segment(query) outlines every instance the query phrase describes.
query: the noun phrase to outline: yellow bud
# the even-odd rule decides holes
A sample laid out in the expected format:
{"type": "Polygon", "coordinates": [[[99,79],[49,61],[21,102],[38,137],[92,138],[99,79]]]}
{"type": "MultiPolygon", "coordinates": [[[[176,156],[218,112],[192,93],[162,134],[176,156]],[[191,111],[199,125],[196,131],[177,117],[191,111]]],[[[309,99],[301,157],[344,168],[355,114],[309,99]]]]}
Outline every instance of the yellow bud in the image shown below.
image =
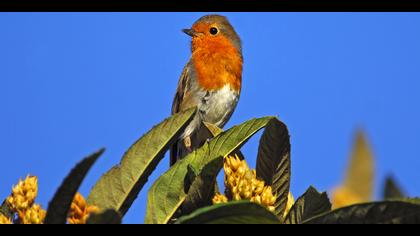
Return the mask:
{"type": "Polygon", "coordinates": [[[235,166],[237,166],[237,168],[238,168],[243,165],[244,162],[245,164],[245,161],[240,160],[238,156],[235,156],[234,158],[235,166]]]}
{"type": "Polygon", "coordinates": [[[255,190],[255,194],[257,195],[261,195],[264,189],[264,184],[263,182],[261,187],[261,184],[258,184],[255,190]]]}
{"type": "Polygon", "coordinates": [[[237,186],[235,186],[231,188],[232,195],[237,194],[239,194],[239,191],[237,186]]]}
{"type": "Polygon", "coordinates": [[[91,213],[99,213],[100,209],[99,208],[95,206],[87,205],[86,201],[83,196],[79,193],[77,193],[74,198],[72,203],[71,206],[69,214],[68,221],[71,224],[85,224],[89,217],[91,213]]]}
{"type": "Polygon", "coordinates": [[[243,198],[246,199],[250,199],[252,196],[252,191],[245,191],[243,194],[243,198]]]}
{"type": "Polygon", "coordinates": [[[272,200],[270,198],[266,196],[262,196],[261,199],[261,201],[262,205],[267,206],[271,205],[270,204],[270,200],[272,200]]]}
{"type": "Polygon", "coordinates": [[[239,167],[240,167],[241,163],[241,161],[240,161],[238,156],[234,155],[236,156],[231,156],[227,157],[227,161],[228,165],[232,170],[232,171],[236,172],[239,167]]]}
{"type": "Polygon", "coordinates": [[[26,210],[30,208],[34,202],[36,197],[37,197],[38,191],[37,177],[35,176],[27,176],[25,180],[24,181],[20,180],[19,181],[17,185],[13,187],[12,192],[12,194],[6,201],[10,208],[15,211],[22,211],[26,210]]]}
{"type": "Polygon", "coordinates": [[[230,157],[226,157],[225,160],[224,165],[224,169],[231,169],[232,171],[236,171],[232,162],[232,158],[230,157]]]}
{"type": "Polygon", "coordinates": [[[246,183],[243,179],[239,179],[238,182],[238,187],[240,190],[241,191],[244,187],[246,184],[246,183]]]}
{"type": "Polygon", "coordinates": [[[244,176],[244,180],[245,179],[250,182],[251,185],[253,181],[253,179],[255,179],[252,173],[253,172],[247,171],[244,176]]]}
{"type": "Polygon", "coordinates": [[[245,175],[246,171],[245,167],[246,168],[247,167],[241,166],[239,166],[237,170],[237,174],[239,177],[243,177],[245,175]]]}
{"type": "Polygon", "coordinates": [[[228,159],[225,159],[225,161],[223,167],[223,168],[226,174],[226,170],[227,171],[230,173],[234,171],[231,169],[231,165],[229,165],[229,163],[228,159]]]}
{"type": "Polygon", "coordinates": [[[19,218],[22,224],[42,224],[44,220],[46,215],[46,211],[42,209],[40,205],[36,204],[33,204],[30,208],[22,212],[18,212],[19,218]]]}
{"type": "Polygon", "coordinates": [[[261,204],[262,200],[261,202],[261,196],[255,196],[253,200],[253,202],[260,204],[261,204]]]}
{"type": "Polygon", "coordinates": [[[84,214],[84,210],[81,209],[77,204],[73,202],[71,205],[71,209],[73,216],[77,217],[78,218],[82,218],[84,214]]]}
{"type": "Polygon", "coordinates": [[[269,206],[270,205],[267,198],[263,196],[261,198],[261,204],[265,206],[269,206]]]}
{"type": "Polygon", "coordinates": [[[266,186],[264,181],[257,179],[255,169],[251,170],[247,164],[245,160],[240,160],[238,156],[227,156],[224,163],[225,176],[224,180],[226,188],[225,192],[235,200],[239,200],[246,199],[256,203],[264,206],[271,210],[275,210],[274,209],[275,202],[277,198],[273,195],[271,186],[266,186]]]}
{"type": "Polygon", "coordinates": [[[0,212],[0,224],[12,224],[12,223],[11,219],[10,219],[2,214],[0,212]]]}
{"type": "Polygon", "coordinates": [[[213,198],[212,200],[213,204],[225,203],[229,201],[228,200],[226,196],[221,194],[217,193],[213,198]]]}
{"type": "Polygon", "coordinates": [[[271,198],[270,203],[270,205],[274,205],[277,200],[277,196],[273,195],[271,198]]]}
{"type": "Polygon", "coordinates": [[[232,169],[229,167],[225,167],[224,170],[226,175],[228,176],[232,175],[232,169]]]}
{"type": "Polygon", "coordinates": [[[236,186],[237,185],[236,180],[234,176],[228,176],[228,179],[227,184],[231,187],[236,186]]]}
{"type": "Polygon", "coordinates": [[[86,207],[86,202],[83,196],[79,193],[77,193],[74,198],[73,203],[80,208],[83,209],[86,207]]]}
{"type": "Polygon", "coordinates": [[[233,200],[237,201],[242,199],[239,193],[235,193],[233,196],[233,200]]]}
{"type": "Polygon", "coordinates": [[[244,181],[246,183],[243,189],[244,192],[251,192],[252,190],[252,186],[250,182],[244,181]]]}
{"type": "Polygon", "coordinates": [[[6,200],[6,204],[7,203],[9,207],[13,205],[14,201],[14,200],[13,196],[9,196],[6,200]]]}
{"type": "Polygon", "coordinates": [[[273,206],[268,206],[267,209],[272,212],[275,212],[275,207],[273,206]]]}

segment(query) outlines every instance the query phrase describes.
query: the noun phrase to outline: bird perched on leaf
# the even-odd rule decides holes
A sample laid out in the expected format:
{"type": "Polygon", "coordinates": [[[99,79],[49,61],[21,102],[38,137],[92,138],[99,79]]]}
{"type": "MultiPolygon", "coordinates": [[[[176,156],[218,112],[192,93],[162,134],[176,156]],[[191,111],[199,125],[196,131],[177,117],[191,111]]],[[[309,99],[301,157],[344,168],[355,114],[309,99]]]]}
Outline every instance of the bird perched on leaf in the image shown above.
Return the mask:
{"type": "Polygon", "coordinates": [[[182,31],[191,37],[191,58],[184,68],[178,83],[178,87],[175,96],[172,107],[172,115],[196,106],[198,110],[192,121],[187,127],[176,144],[172,147],[170,164],[172,165],[178,160],[199,147],[209,138],[204,131],[203,122],[207,122],[215,125],[221,128],[225,125],[232,115],[235,109],[239,99],[241,90],[243,57],[242,56],[241,40],[225,16],[218,15],[206,15],[197,20],[190,29],[185,29],[182,31]]]}

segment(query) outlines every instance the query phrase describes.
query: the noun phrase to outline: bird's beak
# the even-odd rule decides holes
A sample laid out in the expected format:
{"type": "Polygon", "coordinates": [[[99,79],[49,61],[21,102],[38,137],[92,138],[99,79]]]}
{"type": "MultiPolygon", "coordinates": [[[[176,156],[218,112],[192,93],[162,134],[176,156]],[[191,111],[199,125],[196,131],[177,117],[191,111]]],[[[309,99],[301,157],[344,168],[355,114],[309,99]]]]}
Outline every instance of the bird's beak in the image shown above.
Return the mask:
{"type": "Polygon", "coordinates": [[[182,31],[186,34],[192,37],[196,36],[197,32],[192,29],[183,29],[182,31]]]}

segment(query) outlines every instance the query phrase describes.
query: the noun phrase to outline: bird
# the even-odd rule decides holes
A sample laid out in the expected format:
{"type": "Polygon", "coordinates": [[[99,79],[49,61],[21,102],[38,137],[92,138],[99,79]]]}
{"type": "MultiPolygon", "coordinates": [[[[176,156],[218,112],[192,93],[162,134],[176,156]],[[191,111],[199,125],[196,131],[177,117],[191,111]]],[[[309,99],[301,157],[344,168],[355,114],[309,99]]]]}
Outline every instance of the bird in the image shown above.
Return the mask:
{"type": "Polygon", "coordinates": [[[231,117],[238,103],[240,96],[242,84],[243,57],[241,40],[234,28],[225,16],[212,14],[203,16],[194,22],[191,28],[181,30],[186,34],[191,37],[191,57],[184,67],[178,82],[177,89],[173,100],[171,113],[173,115],[191,108],[196,107],[197,111],[192,120],[171,148],[170,155],[170,166],[174,165],[176,162],[201,146],[211,138],[205,128],[202,122],[208,122],[222,129],[231,117]]]}

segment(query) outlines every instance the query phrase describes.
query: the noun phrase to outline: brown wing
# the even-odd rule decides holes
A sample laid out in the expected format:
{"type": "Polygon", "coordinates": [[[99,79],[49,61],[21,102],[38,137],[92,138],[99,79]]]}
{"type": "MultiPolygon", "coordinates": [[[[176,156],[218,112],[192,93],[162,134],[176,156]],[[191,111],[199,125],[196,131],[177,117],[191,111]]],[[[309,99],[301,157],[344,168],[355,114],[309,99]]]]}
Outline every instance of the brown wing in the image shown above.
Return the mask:
{"type": "MultiPolygon", "coordinates": [[[[178,85],[172,106],[172,112],[171,110],[172,115],[173,115],[183,110],[183,105],[185,101],[186,95],[187,94],[189,90],[190,78],[190,63],[191,65],[190,61],[184,68],[179,80],[178,85]]],[[[170,154],[170,166],[172,166],[177,161],[178,151],[178,142],[177,142],[171,147],[170,154]]]]}
{"type": "Polygon", "coordinates": [[[172,107],[172,115],[182,111],[182,105],[184,101],[186,93],[188,92],[189,88],[188,89],[190,82],[190,61],[184,68],[178,82],[178,85],[175,96],[173,100],[172,107]]]}

